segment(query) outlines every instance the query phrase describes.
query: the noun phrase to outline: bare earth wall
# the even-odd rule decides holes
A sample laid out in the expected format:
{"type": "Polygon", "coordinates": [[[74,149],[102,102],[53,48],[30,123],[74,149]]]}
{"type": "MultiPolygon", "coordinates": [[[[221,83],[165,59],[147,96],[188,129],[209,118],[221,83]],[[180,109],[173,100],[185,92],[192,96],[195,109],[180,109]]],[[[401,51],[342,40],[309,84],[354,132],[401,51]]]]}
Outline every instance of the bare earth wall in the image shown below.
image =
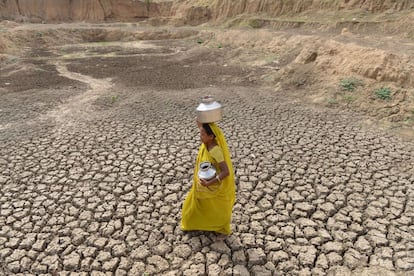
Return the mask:
{"type": "Polygon", "coordinates": [[[38,22],[84,21],[97,22],[108,20],[124,21],[152,17],[202,17],[206,21],[214,19],[222,19],[236,16],[240,14],[265,14],[269,16],[291,15],[311,11],[325,10],[330,11],[359,9],[371,13],[380,13],[388,10],[393,11],[400,11],[414,8],[414,2],[410,0],[403,0],[399,1],[389,0],[300,0],[293,1],[277,0],[260,0],[256,1],[242,0],[205,0],[191,1],[187,0],[167,1],[160,1],[150,0],[146,1],[130,0],[1,0],[0,5],[0,19],[33,21],[38,22]]]}

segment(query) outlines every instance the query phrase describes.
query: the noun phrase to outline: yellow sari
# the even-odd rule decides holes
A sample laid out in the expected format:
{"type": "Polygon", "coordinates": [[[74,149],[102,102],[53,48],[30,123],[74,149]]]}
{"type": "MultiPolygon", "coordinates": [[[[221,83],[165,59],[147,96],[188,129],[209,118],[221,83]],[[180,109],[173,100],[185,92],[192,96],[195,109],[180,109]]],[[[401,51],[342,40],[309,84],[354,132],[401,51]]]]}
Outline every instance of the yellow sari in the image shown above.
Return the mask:
{"type": "Polygon", "coordinates": [[[230,227],[233,206],[235,201],[235,188],[234,173],[227,142],[220,128],[214,123],[208,123],[214,133],[217,145],[221,148],[224,158],[229,170],[229,175],[218,183],[206,187],[200,184],[198,177],[198,169],[201,162],[205,161],[209,161],[214,165],[218,174],[220,170],[216,164],[214,159],[210,154],[206,146],[202,143],[199,150],[194,171],[193,182],[192,187],[183,204],[182,210],[181,229],[185,231],[190,230],[195,230],[212,231],[228,235],[231,234],[231,225],[230,227]]]}

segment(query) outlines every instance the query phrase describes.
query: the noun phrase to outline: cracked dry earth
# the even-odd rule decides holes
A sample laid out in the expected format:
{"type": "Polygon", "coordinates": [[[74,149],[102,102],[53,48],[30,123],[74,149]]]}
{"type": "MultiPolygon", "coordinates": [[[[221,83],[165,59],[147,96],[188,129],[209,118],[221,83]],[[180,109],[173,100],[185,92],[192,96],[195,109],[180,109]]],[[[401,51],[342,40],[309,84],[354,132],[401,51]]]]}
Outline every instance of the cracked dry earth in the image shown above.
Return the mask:
{"type": "Polygon", "coordinates": [[[0,104],[4,116],[0,116],[0,275],[310,275],[335,275],[360,274],[370,272],[385,275],[409,275],[414,269],[413,144],[388,134],[360,127],[358,115],[313,108],[288,99],[283,95],[245,81],[252,73],[246,69],[228,66],[220,58],[220,52],[196,46],[192,50],[187,40],[144,42],[154,47],[148,54],[146,47],[129,49],[125,55],[117,55],[119,48],[103,47],[94,49],[102,55],[62,58],[62,48],[49,48],[36,58],[27,57],[24,62],[36,68],[37,82],[24,83],[25,75],[2,73],[1,82],[11,82],[0,104]],[[214,94],[223,105],[225,118],[220,124],[226,134],[232,153],[237,180],[237,195],[232,224],[234,233],[223,242],[208,232],[182,232],[179,227],[181,205],[191,185],[192,169],[200,141],[194,120],[198,98],[206,94],[214,94]]]}

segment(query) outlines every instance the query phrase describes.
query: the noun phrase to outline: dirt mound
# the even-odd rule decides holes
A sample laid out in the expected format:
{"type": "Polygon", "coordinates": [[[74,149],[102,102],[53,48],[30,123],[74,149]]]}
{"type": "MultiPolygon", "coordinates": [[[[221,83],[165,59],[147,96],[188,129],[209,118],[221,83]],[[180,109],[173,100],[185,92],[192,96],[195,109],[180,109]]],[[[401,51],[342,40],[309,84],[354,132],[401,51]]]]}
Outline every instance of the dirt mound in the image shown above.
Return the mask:
{"type": "Polygon", "coordinates": [[[263,53],[262,55],[270,55],[274,54],[274,59],[278,57],[278,62],[283,65],[292,64],[303,64],[314,63],[315,67],[320,69],[331,75],[358,75],[360,77],[382,82],[392,82],[401,86],[414,87],[414,81],[410,76],[414,69],[414,63],[412,47],[410,41],[400,44],[391,38],[383,38],[383,45],[376,45],[363,44],[361,37],[344,37],[338,34],[331,39],[322,37],[318,35],[294,35],[286,33],[276,33],[264,30],[258,31],[253,34],[245,31],[231,30],[216,35],[217,41],[223,45],[228,45],[232,47],[245,48],[251,48],[263,53]]]}
{"type": "MultiPolygon", "coordinates": [[[[332,40],[328,40],[320,44],[318,48],[313,50],[306,47],[305,46],[295,61],[297,63],[304,63],[314,62],[317,67],[334,74],[348,75],[353,74],[369,79],[386,82],[393,82],[402,86],[414,86],[414,80],[410,78],[410,73],[414,69],[411,57],[405,54],[394,54],[382,49],[377,49],[351,44],[346,44],[332,40]]],[[[311,45],[309,40],[302,45],[311,45]]]]}
{"type": "Polygon", "coordinates": [[[364,113],[384,121],[399,122],[403,125],[411,125],[414,120],[414,82],[411,77],[414,71],[413,49],[410,41],[396,41],[394,36],[387,38],[371,36],[368,41],[366,36],[356,35],[344,29],[342,33],[332,34],[325,37],[321,33],[313,35],[302,35],[291,32],[274,32],[267,30],[250,31],[246,30],[228,30],[216,34],[213,40],[208,41],[208,45],[233,48],[232,55],[228,57],[232,62],[249,67],[255,67],[262,70],[262,75],[253,77],[256,82],[266,83],[274,88],[282,96],[292,96],[305,101],[335,108],[349,109],[364,113]]]}

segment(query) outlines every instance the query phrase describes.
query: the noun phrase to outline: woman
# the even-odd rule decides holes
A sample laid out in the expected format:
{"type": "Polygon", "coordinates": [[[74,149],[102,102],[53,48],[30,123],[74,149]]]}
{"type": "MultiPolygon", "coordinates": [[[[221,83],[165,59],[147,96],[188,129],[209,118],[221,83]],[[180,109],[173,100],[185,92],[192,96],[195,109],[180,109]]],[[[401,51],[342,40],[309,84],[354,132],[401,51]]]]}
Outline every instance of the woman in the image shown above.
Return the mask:
{"type": "Polygon", "coordinates": [[[226,140],[220,128],[214,123],[206,123],[202,124],[198,122],[199,130],[202,143],[199,150],[194,171],[193,182],[192,187],[183,204],[182,211],[181,230],[194,230],[213,231],[217,233],[227,235],[231,234],[231,228],[230,226],[233,206],[235,201],[235,186],[233,169],[229,151],[226,140]],[[201,162],[207,161],[213,164],[217,172],[216,177],[209,180],[198,179],[198,170],[201,162]]]}

